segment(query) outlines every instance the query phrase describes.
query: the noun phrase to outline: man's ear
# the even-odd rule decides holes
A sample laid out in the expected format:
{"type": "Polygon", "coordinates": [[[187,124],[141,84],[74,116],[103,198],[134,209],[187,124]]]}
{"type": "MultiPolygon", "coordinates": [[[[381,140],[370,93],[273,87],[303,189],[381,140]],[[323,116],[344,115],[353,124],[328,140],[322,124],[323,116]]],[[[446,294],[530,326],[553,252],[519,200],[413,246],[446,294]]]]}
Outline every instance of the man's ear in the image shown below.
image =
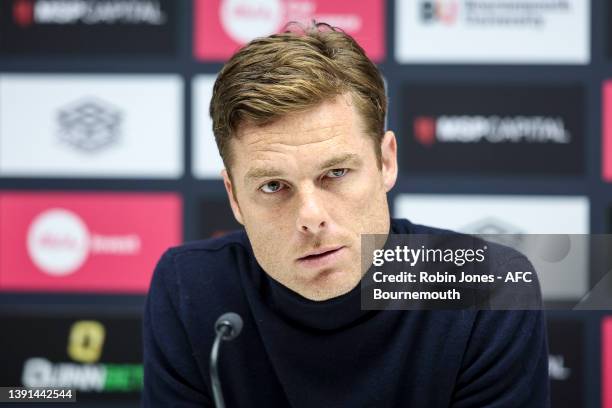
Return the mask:
{"type": "Polygon", "coordinates": [[[224,184],[233,213],[236,220],[242,225],[244,225],[242,214],[235,196],[233,187],[232,182],[225,168],[221,172],[223,179],[224,184]]]}
{"type": "Polygon", "coordinates": [[[386,131],[381,142],[381,155],[383,183],[387,192],[392,189],[396,182],[398,173],[397,154],[397,148],[396,137],[392,131],[386,131]]]}

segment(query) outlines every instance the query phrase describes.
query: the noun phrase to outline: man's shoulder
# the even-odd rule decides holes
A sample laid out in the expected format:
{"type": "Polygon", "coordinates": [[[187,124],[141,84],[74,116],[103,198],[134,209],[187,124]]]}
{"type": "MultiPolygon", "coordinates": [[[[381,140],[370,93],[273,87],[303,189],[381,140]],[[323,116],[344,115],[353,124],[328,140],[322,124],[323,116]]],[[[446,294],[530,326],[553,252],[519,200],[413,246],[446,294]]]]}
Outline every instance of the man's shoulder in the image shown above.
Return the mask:
{"type": "Polygon", "coordinates": [[[429,226],[414,223],[407,219],[403,218],[392,218],[391,222],[392,226],[392,231],[397,234],[457,234],[458,232],[440,228],[429,226]]]}
{"type": "Polygon", "coordinates": [[[180,245],[169,248],[164,255],[175,260],[178,259],[191,257],[200,258],[214,258],[224,253],[235,251],[242,251],[246,252],[248,247],[248,239],[244,230],[235,230],[221,236],[187,242],[180,245]]]}
{"type": "Polygon", "coordinates": [[[251,250],[244,230],[237,230],[218,237],[188,242],[168,249],[161,257],[156,269],[168,286],[174,286],[181,290],[189,290],[203,286],[229,287],[239,282],[238,271],[241,265],[251,265],[251,250]]]}
{"type": "Polygon", "coordinates": [[[392,218],[391,220],[392,232],[396,234],[407,234],[438,235],[453,235],[460,236],[465,234],[457,231],[436,227],[420,224],[415,223],[405,218],[392,218]]]}

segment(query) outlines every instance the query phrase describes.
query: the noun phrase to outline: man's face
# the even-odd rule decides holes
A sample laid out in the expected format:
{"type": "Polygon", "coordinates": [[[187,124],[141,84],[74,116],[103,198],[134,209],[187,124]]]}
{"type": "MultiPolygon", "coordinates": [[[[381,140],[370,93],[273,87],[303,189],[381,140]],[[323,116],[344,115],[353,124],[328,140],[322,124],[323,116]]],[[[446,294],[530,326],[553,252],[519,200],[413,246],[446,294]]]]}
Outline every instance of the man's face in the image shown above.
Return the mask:
{"type": "Polygon", "coordinates": [[[386,132],[382,142],[382,171],[378,168],[374,144],[365,132],[362,120],[349,95],[343,95],[325,102],[310,110],[289,115],[263,127],[245,125],[240,128],[238,137],[230,142],[234,160],[232,164],[232,181],[223,170],[224,182],[235,217],[244,226],[258,262],[270,277],[306,298],[313,300],[323,300],[335,297],[350,291],[358,284],[362,276],[360,263],[361,233],[388,234],[390,222],[386,194],[394,185],[397,175],[396,142],[392,132],[386,132]]]}

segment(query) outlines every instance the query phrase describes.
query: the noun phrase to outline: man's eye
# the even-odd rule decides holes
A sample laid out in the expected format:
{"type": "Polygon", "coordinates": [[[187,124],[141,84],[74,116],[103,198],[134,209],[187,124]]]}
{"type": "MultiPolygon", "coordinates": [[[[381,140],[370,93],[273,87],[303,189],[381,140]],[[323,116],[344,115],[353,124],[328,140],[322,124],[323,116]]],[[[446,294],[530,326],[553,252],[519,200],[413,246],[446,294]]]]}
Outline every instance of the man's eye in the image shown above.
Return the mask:
{"type": "Polygon", "coordinates": [[[276,181],[272,181],[263,185],[260,189],[265,193],[274,193],[282,189],[282,185],[280,182],[276,181]]]}
{"type": "Polygon", "coordinates": [[[342,169],[335,169],[331,170],[327,173],[327,177],[336,178],[338,178],[344,176],[348,171],[348,169],[344,168],[340,168],[342,169]]]}

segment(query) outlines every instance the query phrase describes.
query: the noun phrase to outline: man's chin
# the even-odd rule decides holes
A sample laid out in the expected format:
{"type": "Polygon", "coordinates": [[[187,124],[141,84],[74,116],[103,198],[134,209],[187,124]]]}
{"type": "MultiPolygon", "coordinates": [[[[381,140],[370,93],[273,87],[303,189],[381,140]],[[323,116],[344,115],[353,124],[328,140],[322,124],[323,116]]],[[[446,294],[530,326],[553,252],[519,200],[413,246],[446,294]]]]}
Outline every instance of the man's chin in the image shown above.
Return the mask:
{"type": "Polygon", "coordinates": [[[297,292],[302,296],[310,300],[317,301],[321,301],[328,300],[346,294],[355,288],[360,283],[360,276],[345,270],[335,269],[323,270],[311,278],[303,282],[297,292]]]}

